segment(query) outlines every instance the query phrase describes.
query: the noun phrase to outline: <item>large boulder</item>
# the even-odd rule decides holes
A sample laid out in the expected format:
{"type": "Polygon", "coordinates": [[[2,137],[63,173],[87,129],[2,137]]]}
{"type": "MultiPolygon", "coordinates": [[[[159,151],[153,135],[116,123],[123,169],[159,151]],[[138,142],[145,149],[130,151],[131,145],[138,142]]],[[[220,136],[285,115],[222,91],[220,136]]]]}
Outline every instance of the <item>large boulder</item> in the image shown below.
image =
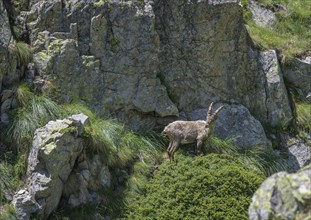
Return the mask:
{"type": "MultiPolygon", "coordinates": [[[[271,142],[267,138],[264,130],[260,122],[253,117],[248,110],[248,109],[241,105],[233,104],[225,104],[218,116],[215,127],[214,134],[222,139],[231,139],[236,146],[241,147],[262,146],[271,147],[271,142]]],[[[207,109],[198,109],[190,113],[189,118],[191,120],[205,120],[207,113],[207,109]]],[[[213,110],[220,106],[219,104],[214,106],[213,110]]]]}
{"type": "Polygon", "coordinates": [[[69,118],[63,120],[51,121],[45,126],[36,130],[34,136],[33,145],[30,152],[28,160],[27,177],[25,188],[19,191],[14,195],[13,204],[16,209],[16,214],[18,219],[29,219],[31,214],[36,213],[41,218],[47,218],[57,207],[61,198],[64,186],[74,167],[76,160],[83,150],[83,141],[80,136],[82,133],[84,124],[87,122],[85,115],[80,115],[75,115],[69,118]]]}
{"type": "Polygon", "coordinates": [[[285,172],[281,172],[273,175],[264,181],[260,188],[256,191],[252,199],[249,209],[249,218],[252,220],[284,219],[308,219],[311,215],[311,164],[310,164],[297,173],[291,174],[285,172]]]}

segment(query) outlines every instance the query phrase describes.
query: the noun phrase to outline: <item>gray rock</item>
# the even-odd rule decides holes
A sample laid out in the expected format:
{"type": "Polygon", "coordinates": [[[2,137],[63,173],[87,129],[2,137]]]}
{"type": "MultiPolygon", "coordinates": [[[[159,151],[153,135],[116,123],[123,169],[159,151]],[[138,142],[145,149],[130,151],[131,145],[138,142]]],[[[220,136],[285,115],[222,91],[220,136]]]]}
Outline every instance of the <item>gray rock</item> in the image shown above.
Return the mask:
{"type": "Polygon", "coordinates": [[[71,117],[68,118],[71,119],[76,122],[78,122],[77,125],[78,131],[78,135],[81,135],[83,132],[84,126],[90,125],[90,121],[88,117],[89,116],[87,116],[82,113],[78,114],[76,114],[71,116],[71,117]]]}
{"type": "Polygon", "coordinates": [[[74,118],[54,121],[51,121],[45,126],[36,130],[34,136],[33,145],[30,151],[28,162],[26,186],[26,193],[21,194],[17,193],[14,197],[13,201],[20,201],[19,203],[13,202],[13,203],[17,209],[17,216],[27,216],[20,219],[29,219],[29,216],[35,211],[40,218],[47,218],[57,207],[61,198],[64,185],[68,178],[75,164],[77,158],[83,149],[83,140],[78,135],[78,124],[84,126],[81,122],[86,120],[75,121],[76,116],[72,116],[74,118]],[[31,201],[27,198],[30,197],[31,201]]]}
{"type": "Polygon", "coordinates": [[[273,175],[264,181],[263,183],[253,196],[252,201],[250,205],[248,213],[251,220],[285,219],[308,219],[311,215],[310,203],[311,199],[311,165],[309,165],[297,173],[289,174],[285,172],[281,172],[273,175]]]}
{"type": "Polygon", "coordinates": [[[0,119],[1,123],[3,123],[4,125],[8,125],[10,122],[9,117],[7,113],[0,113],[1,115],[1,121],[0,119]]]}
{"type": "Polygon", "coordinates": [[[260,6],[259,4],[252,0],[250,0],[249,3],[249,8],[252,14],[253,19],[257,25],[267,27],[273,27],[275,24],[277,20],[277,19],[274,13],[270,10],[260,6]]]}
{"type": "MultiPolygon", "coordinates": [[[[231,139],[236,146],[241,147],[250,147],[255,145],[260,146],[264,146],[271,147],[271,142],[267,138],[264,130],[260,122],[253,117],[248,110],[248,109],[241,105],[232,104],[232,105],[225,104],[225,107],[221,111],[218,116],[215,127],[214,134],[222,139],[231,139]]],[[[207,109],[199,109],[194,111],[189,115],[191,120],[205,120],[207,113],[207,109]]],[[[219,104],[212,107],[216,109],[219,105],[219,104]]]]}
{"type": "Polygon", "coordinates": [[[311,137],[309,133],[309,135],[305,135],[305,137],[303,140],[301,137],[297,136],[292,136],[284,134],[286,135],[282,135],[286,145],[285,147],[288,149],[289,155],[288,161],[296,171],[307,165],[311,162],[311,137]]]}
{"type": "Polygon", "coordinates": [[[97,192],[101,189],[108,189],[111,185],[111,175],[108,167],[104,164],[99,155],[95,155],[94,157],[90,158],[84,156],[80,156],[78,160],[79,160],[74,171],[70,175],[64,186],[63,193],[64,197],[68,198],[67,202],[69,207],[76,207],[80,205],[88,205],[92,203],[98,203],[104,198],[97,192]]]}
{"type": "Polygon", "coordinates": [[[11,33],[9,23],[9,21],[6,9],[4,8],[3,1],[1,1],[0,4],[0,93],[2,90],[2,83],[4,75],[8,74],[9,60],[9,56],[8,51],[11,39],[11,33]]]}
{"type": "Polygon", "coordinates": [[[3,102],[9,98],[13,95],[13,91],[9,89],[5,89],[7,90],[3,90],[1,94],[1,102],[3,102]]]}
{"type": "Polygon", "coordinates": [[[17,219],[22,220],[26,220],[30,219],[30,215],[31,213],[35,213],[39,208],[39,207],[32,195],[30,195],[28,191],[24,189],[20,190],[14,195],[13,202],[12,202],[15,208],[16,214],[17,219]]]}
{"type": "Polygon", "coordinates": [[[8,111],[11,107],[12,99],[6,99],[1,105],[1,109],[0,107],[1,113],[4,113],[8,111]]]}
{"type": "Polygon", "coordinates": [[[261,74],[265,81],[265,96],[266,98],[265,103],[267,112],[266,119],[265,123],[274,126],[279,126],[279,127],[288,125],[293,118],[293,116],[288,97],[282,74],[277,57],[276,51],[272,50],[271,51],[261,52],[260,55],[260,62],[262,66],[262,70],[261,74]]]}
{"type": "Polygon", "coordinates": [[[304,59],[305,60],[295,59],[294,62],[289,66],[285,66],[283,67],[284,71],[284,76],[285,80],[293,86],[300,96],[300,98],[304,100],[308,100],[311,104],[311,62],[308,62],[308,58],[304,59]]]}

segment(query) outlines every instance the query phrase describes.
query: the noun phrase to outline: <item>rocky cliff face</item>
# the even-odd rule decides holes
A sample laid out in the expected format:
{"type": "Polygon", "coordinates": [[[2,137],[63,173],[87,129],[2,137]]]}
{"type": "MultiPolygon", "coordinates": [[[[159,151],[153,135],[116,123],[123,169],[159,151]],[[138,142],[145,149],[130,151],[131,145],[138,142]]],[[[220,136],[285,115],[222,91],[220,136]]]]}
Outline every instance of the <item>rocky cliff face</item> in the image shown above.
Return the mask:
{"type": "Polygon", "coordinates": [[[164,118],[176,118],[182,112],[188,117],[192,111],[207,107],[211,101],[221,101],[244,104],[254,116],[264,124],[275,126],[286,125],[293,118],[277,57],[275,52],[258,52],[253,47],[243,23],[242,9],[236,0],[174,1],[118,1],[58,1],[30,1],[29,10],[21,12],[17,20],[25,20],[25,29],[29,30],[31,43],[35,50],[34,62],[36,73],[60,87],[63,100],[67,102],[81,98],[99,112],[111,115],[127,122],[133,128],[139,129],[145,125],[154,125],[163,123],[164,118]]]}

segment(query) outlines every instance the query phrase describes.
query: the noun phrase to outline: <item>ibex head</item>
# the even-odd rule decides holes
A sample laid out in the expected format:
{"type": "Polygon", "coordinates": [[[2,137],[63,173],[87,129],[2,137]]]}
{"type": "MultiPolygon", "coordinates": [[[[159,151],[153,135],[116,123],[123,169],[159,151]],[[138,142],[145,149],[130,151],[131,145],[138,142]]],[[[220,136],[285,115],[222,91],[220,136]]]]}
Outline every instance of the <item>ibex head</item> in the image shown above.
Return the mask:
{"type": "Polygon", "coordinates": [[[206,128],[211,126],[217,119],[219,113],[222,109],[224,107],[223,105],[221,106],[212,114],[211,109],[212,111],[213,101],[210,105],[207,113],[206,124],[205,126],[206,128]]]}

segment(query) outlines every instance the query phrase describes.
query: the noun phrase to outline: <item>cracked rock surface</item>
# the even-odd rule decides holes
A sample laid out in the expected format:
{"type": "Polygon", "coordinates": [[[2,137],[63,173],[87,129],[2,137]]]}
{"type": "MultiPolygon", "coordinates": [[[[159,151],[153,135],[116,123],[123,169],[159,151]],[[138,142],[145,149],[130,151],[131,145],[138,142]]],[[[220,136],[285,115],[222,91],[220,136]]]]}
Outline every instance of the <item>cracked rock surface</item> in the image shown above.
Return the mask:
{"type": "Polygon", "coordinates": [[[136,1],[70,1],[30,1],[29,10],[21,12],[19,18],[25,17],[30,34],[30,40],[35,52],[34,61],[36,73],[51,81],[59,87],[61,96],[64,101],[83,100],[99,113],[115,117],[136,129],[165,122],[164,118],[177,119],[180,112],[190,113],[195,110],[209,107],[210,102],[222,101],[241,104],[248,108],[252,115],[262,123],[274,126],[282,126],[292,120],[292,112],[290,108],[280,68],[268,68],[264,66],[278,67],[278,61],[275,52],[260,53],[254,49],[243,22],[242,8],[236,0],[205,0],[201,1],[175,0],[167,1],[163,0],[147,1],[142,4],[136,1]],[[271,84],[268,77],[274,71],[278,79],[271,84]],[[270,102],[271,98],[276,102],[270,102]]]}

